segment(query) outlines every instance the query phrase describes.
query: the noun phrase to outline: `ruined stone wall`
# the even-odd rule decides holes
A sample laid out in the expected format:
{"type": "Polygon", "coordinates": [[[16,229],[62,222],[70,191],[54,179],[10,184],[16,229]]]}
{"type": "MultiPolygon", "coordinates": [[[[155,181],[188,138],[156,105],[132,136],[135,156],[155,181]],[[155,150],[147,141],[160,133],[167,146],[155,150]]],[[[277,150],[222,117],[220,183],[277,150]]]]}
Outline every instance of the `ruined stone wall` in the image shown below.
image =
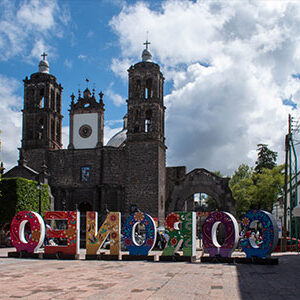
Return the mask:
{"type": "Polygon", "coordinates": [[[184,166],[179,166],[175,167],[167,167],[166,170],[166,201],[165,205],[166,209],[166,214],[170,213],[171,212],[169,208],[170,204],[172,200],[172,193],[175,185],[179,185],[179,180],[185,176],[186,174],[186,167],[184,166]]]}

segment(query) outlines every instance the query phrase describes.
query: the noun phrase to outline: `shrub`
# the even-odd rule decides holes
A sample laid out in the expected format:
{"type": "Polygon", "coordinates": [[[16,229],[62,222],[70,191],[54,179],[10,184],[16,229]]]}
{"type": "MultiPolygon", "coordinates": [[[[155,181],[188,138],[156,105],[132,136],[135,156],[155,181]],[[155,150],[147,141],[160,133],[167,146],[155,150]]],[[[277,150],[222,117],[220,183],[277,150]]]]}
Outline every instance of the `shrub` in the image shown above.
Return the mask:
{"type": "MultiPolygon", "coordinates": [[[[0,195],[0,226],[6,223],[10,223],[15,214],[20,211],[27,210],[38,212],[39,208],[39,194],[40,192],[37,187],[38,186],[38,182],[19,177],[14,178],[2,178],[0,182],[0,188],[2,195],[0,195]]],[[[43,215],[44,211],[50,210],[50,198],[48,185],[43,183],[41,191],[41,214],[43,215]]]]}

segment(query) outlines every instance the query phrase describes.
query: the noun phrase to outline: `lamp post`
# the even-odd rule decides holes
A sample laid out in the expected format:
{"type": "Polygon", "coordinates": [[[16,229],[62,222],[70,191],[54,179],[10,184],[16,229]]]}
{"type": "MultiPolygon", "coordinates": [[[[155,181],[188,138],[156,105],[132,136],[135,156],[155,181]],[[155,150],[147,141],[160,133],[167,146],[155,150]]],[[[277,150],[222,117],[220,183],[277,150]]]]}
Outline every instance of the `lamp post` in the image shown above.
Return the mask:
{"type": "Polygon", "coordinates": [[[38,182],[37,188],[39,192],[39,211],[38,211],[41,216],[41,196],[42,186],[41,182],[38,182]]]}

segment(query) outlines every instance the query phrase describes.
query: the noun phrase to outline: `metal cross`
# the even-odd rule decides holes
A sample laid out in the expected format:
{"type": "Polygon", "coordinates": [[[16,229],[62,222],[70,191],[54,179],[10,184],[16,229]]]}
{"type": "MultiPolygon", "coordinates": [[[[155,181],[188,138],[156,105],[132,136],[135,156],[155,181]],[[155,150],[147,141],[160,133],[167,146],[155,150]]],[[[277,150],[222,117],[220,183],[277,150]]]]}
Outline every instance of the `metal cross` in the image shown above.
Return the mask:
{"type": "Polygon", "coordinates": [[[148,38],[145,43],[142,44],[146,45],[146,49],[148,50],[148,45],[151,44],[148,40],[148,38]]]}
{"type": "Polygon", "coordinates": [[[48,56],[44,51],[42,55],[40,55],[44,58],[42,59],[45,60],[45,57],[48,56]]]}

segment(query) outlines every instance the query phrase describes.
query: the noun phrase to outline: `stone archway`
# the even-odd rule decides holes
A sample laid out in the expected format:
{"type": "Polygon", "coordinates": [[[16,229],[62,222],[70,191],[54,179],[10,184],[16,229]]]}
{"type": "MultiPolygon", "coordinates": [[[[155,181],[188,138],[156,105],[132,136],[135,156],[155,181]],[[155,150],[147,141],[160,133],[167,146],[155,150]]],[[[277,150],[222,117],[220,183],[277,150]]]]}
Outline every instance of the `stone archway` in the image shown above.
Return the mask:
{"type": "Polygon", "coordinates": [[[93,207],[92,206],[89,202],[85,201],[83,202],[81,202],[78,207],[78,208],[81,213],[85,213],[87,211],[93,211],[93,207]]]}
{"type": "Polygon", "coordinates": [[[201,168],[202,169],[195,169],[189,173],[180,178],[180,180],[174,185],[172,190],[169,196],[168,202],[167,213],[174,211],[182,211],[184,208],[186,200],[193,201],[192,195],[201,191],[202,192],[211,196],[215,199],[218,205],[219,209],[230,213],[234,215],[236,214],[235,203],[231,191],[229,187],[229,178],[222,178],[210,172],[205,169],[201,168]]]}

